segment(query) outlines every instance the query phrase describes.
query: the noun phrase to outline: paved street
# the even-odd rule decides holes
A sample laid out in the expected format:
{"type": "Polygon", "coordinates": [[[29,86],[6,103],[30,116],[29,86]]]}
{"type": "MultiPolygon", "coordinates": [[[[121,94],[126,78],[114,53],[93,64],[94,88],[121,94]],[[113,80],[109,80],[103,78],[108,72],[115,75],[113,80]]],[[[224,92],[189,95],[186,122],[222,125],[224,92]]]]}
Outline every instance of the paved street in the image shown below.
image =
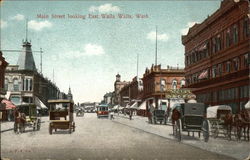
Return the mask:
{"type": "MultiPolygon", "coordinates": [[[[96,159],[141,159],[186,159],[219,159],[217,160],[226,159],[231,159],[228,157],[220,155],[170,140],[133,128],[115,122],[108,119],[97,119],[95,113],[89,113],[82,117],[76,117],[75,119],[77,127],[75,132],[71,135],[64,131],[57,132],[56,134],[50,135],[48,133],[48,117],[43,117],[43,121],[41,130],[37,132],[28,131],[27,133],[21,134],[14,134],[12,130],[6,131],[1,134],[2,138],[1,147],[2,145],[2,157],[6,157],[12,159],[28,159],[32,160],[39,159],[51,159],[49,160],[57,159],[64,160],[73,159],[77,160],[96,159]]],[[[6,122],[9,124],[2,124],[2,130],[4,130],[3,125],[13,125],[13,123],[6,122]]]]}

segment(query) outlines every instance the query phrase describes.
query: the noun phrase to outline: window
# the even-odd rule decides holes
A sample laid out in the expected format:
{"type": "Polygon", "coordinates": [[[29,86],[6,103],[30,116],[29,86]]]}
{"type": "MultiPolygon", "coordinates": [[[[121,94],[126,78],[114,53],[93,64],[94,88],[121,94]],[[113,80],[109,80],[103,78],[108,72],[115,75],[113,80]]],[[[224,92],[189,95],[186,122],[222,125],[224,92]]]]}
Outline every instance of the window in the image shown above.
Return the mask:
{"type": "Polygon", "coordinates": [[[218,34],[215,40],[215,44],[216,42],[215,47],[215,52],[222,50],[221,49],[221,36],[219,35],[218,34]]]}
{"type": "Polygon", "coordinates": [[[233,65],[234,71],[235,71],[239,70],[239,58],[235,58],[234,60],[233,58],[233,65]]]}
{"type": "Polygon", "coordinates": [[[30,85],[29,89],[31,92],[33,88],[32,85],[33,87],[32,80],[32,79],[30,79],[30,85]]]}
{"type": "Polygon", "coordinates": [[[14,83],[13,87],[14,91],[19,91],[19,83],[17,79],[14,79],[14,83]]]}
{"type": "Polygon", "coordinates": [[[222,74],[222,64],[218,64],[218,75],[221,76],[222,74]]]}
{"type": "Polygon", "coordinates": [[[25,82],[25,90],[28,91],[28,79],[26,79],[25,82]]]}
{"type": "Polygon", "coordinates": [[[226,64],[226,71],[227,73],[231,72],[231,61],[228,61],[226,64]]]}
{"type": "Polygon", "coordinates": [[[4,88],[7,92],[8,90],[8,81],[9,80],[5,79],[4,84],[4,88]]]}
{"type": "Polygon", "coordinates": [[[234,25],[233,28],[233,43],[238,43],[238,29],[237,25],[234,25]]]}
{"type": "Polygon", "coordinates": [[[185,85],[185,80],[183,80],[185,79],[181,80],[181,87],[184,87],[185,85]]]}
{"type": "Polygon", "coordinates": [[[226,33],[226,47],[229,47],[231,44],[230,33],[230,29],[228,29],[226,33]]]}
{"type": "Polygon", "coordinates": [[[166,81],[165,79],[161,79],[160,85],[161,84],[160,88],[161,92],[165,91],[166,81]]]}
{"type": "Polygon", "coordinates": [[[172,83],[172,89],[177,89],[177,80],[173,80],[172,83]]]}
{"type": "Polygon", "coordinates": [[[212,68],[212,78],[215,78],[217,74],[217,66],[215,64],[212,68]]]}
{"type": "Polygon", "coordinates": [[[212,53],[215,53],[216,51],[216,39],[214,38],[212,38],[212,53]]]}
{"type": "Polygon", "coordinates": [[[16,96],[11,96],[11,99],[10,97],[11,102],[15,104],[16,105],[17,105],[21,104],[21,100],[20,102],[21,98],[16,96]]]}
{"type": "Polygon", "coordinates": [[[249,58],[249,54],[248,53],[244,55],[244,66],[247,67],[248,67],[248,65],[249,61],[248,63],[249,58]]]}
{"type": "Polygon", "coordinates": [[[248,18],[245,18],[243,22],[243,33],[245,37],[248,37],[250,35],[249,22],[248,18]]]}

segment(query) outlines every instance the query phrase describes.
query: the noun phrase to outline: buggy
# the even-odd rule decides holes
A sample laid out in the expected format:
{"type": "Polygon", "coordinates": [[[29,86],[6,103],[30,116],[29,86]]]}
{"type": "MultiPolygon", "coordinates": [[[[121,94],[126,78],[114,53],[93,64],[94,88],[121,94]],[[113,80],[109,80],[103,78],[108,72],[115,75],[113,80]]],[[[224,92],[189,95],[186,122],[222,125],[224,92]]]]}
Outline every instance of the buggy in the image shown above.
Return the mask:
{"type": "Polygon", "coordinates": [[[209,139],[209,125],[207,120],[205,117],[205,105],[202,103],[184,103],[182,104],[181,104],[172,110],[172,117],[173,131],[173,135],[178,139],[176,140],[181,141],[182,138],[181,133],[182,135],[182,131],[191,132],[198,132],[200,138],[200,132],[204,133],[203,134],[204,140],[206,143],[209,139]]]}
{"type": "Polygon", "coordinates": [[[15,111],[14,120],[14,132],[17,133],[19,129],[20,133],[25,132],[25,128],[28,127],[30,127],[34,130],[32,131],[39,130],[40,130],[41,124],[41,118],[39,114],[38,115],[37,106],[34,104],[22,104],[17,106],[18,110],[19,111],[15,111]]]}

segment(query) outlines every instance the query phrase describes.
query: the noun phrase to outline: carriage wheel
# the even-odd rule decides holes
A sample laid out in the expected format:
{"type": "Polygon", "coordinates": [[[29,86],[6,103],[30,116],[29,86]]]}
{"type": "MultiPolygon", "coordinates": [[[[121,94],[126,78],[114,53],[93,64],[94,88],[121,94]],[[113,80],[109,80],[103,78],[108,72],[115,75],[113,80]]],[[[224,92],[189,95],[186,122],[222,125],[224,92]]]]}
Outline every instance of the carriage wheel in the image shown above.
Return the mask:
{"type": "Polygon", "coordinates": [[[175,133],[176,133],[175,137],[176,137],[178,141],[181,141],[181,134],[182,130],[181,125],[181,121],[182,120],[178,119],[175,124],[175,133]]]}
{"type": "Polygon", "coordinates": [[[218,122],[213,122],[211,128],[212,128],[211,131],[213,137],[216,138],[218,137],[219,131],[219,126],[218,122]]]}
{"type": "Polygon", "coordinates": [[[204,119],[206,120],[203,120],[202,126],[202,130],[203,136],[205,142],[208,142],[209,138],[209,124],[208,120],[204,119]]]}

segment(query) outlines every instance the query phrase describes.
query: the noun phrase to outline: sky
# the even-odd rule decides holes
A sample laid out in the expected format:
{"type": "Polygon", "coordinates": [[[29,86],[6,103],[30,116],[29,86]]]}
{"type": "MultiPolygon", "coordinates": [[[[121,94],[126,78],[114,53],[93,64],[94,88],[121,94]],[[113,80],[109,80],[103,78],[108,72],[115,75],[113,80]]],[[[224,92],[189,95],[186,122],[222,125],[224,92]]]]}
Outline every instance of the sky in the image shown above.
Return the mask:
{"type": "MultiPolygon", "coordinates": [[[[139,61],[138,74],[141,78],[147,66],[150,68],[155,61],[155,49],[156,25],[158,32],[158,64],[161,64],[163,69],[168,66],[175,66],[184,67],[184,47],[181,41],[181,35],[185,35],[190,27],[196,23],[200,23],[219,8],[220,4],[220,0],[200,1],[189,1],[185,0],[171,1],[169,0],[163,1],[73,1],[8,1],[6,0],[1,3],[1,50],[21,50],[22,46],[22,41],[26,36],[26,21],[28,25],[28,38],[31,42],[33,51],[39,51],[41,47],[43,51],[43,75],[48,78],[54,81],[61,91],[67,93],[70,85],[73,96],[75,102],[80,102],[93,101],[98,102],[102,100],[104,94],[114,90],[115,77],[118,72],[121,76],[121,80],[130,81],[136,76],[137,72],[136,58],[139,54],[139,61]],[[118,14],[122,14],[133,18],[119,18],[118,14]],[[101,18],[102,14],[109,15],[115,18],[101,18]],[[136,18],[137,13],[145,16],[143,18],[136,18]]],[[[9,52],[2,52],[9,64],[16,65],[19,53],[9,52]]],[[[34,52],[33,54],[38,71],[40,71],[40,52],[34,52]]]]}

